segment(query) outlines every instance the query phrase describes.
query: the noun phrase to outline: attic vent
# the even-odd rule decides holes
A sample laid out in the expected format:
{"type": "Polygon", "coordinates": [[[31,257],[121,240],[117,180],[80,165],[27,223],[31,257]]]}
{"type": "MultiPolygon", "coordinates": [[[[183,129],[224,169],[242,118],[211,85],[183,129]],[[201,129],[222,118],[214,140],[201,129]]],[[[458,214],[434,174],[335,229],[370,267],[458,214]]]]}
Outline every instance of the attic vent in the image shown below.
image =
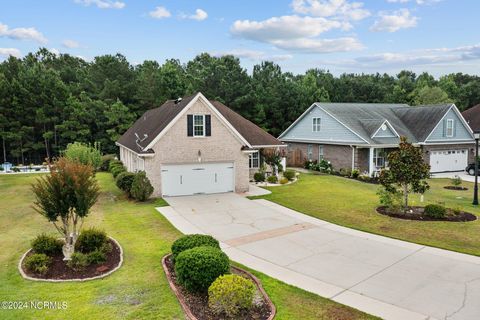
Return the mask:
{"type": "Polygon", "coordinates": [[[182,98],[180,97],[175,100],[175,104],[177,104],[181,102],[182,100],[182,98]]]}

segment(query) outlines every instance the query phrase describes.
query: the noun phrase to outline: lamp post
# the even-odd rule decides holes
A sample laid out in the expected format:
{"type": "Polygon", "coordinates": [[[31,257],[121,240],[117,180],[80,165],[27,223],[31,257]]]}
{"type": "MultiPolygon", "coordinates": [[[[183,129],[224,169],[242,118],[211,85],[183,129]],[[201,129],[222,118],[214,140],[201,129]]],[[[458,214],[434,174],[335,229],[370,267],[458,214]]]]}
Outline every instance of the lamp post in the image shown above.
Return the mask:
{"type": "Polygon", "coordinates": [[[479,160],[478,156],[479,151],[479,147],[480,131],[476,131],[474,134],[476,145],[475,158],[474,162],[475,168],[475,177],[474,194],[473,205],[477,205],[479,204],[478,199],[478,180],[479,160]]]}

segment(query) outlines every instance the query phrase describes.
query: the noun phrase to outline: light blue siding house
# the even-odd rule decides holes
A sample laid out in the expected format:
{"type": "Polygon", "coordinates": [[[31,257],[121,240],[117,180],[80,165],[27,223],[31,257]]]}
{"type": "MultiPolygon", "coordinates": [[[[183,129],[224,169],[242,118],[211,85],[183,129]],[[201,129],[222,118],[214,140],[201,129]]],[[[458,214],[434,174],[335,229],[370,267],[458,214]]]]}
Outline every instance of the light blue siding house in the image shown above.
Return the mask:
{"type": "Polygon", "coordinates": [[[298,166],[307,160],[316,161],[323,159],[329,160],[336,170],[345,169],[357,169],[365,173],[372,175],[388,165],[387,156],[388,152],[398,147],[400,137],[404,136],[411,142],[422,149],[425,161],[431,165],[431,172],[462,171],[473,159],[473,152],[474,140],[472,131],[454,104],[449,104],[422,106],[413,107],[403,104],[337,103],[314,103],[286,130],[280,135],[279,139],[288,144],[288,152],[287,161],[289,165],[298,166]]]}

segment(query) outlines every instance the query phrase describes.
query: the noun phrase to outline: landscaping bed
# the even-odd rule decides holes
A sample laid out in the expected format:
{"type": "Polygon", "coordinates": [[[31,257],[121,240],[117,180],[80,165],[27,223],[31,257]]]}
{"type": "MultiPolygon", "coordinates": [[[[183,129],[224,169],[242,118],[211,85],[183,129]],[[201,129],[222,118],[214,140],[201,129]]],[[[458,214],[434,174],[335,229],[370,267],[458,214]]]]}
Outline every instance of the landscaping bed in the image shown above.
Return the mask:
{"type": "Polygon", "coordinates": [[[462,211],[457,211],[450,209],[446,209],[446,213],[444,217],[440,217],[436,218],[425,215],[425,207],[415,206],[411,206],[407,212],[400,211],[391,209],[385,206],[381,206],[376,209],[378,213],[392,217],[407,220],[430,221],[438,221],[461,222],[465,222],[474,221],[478,218],[476,216],[470,213],[462,211]]]}
{"type": "Polygon", "coordinates": [[[463,191],[467,191],[468,189],[468,188],[460,186],[445,186],[444,189],[451,190],[463,191]]]}
{"type": "Polygon", "coordinates": [[[111,246],[111,250],[105,255],[107,261],[97,264],[91,264],[86,266],[80,270],[75,270],[68,266],[66,261],[63,260],[64,256],[61,252],[54,254],[50,256],[51,260],[48,269],[44,274],[32,272],[25,267],[25,262],[28,257],[35,254],[33,250],[29,250],[24,256],[20,262],[21,270],[27,277],[35,279],[52,280],[83,280],[102,277],[104,275],[109,274],[116,270],[120,265],[122,260],[122,250],[116,241],[110,238],[108,241],[109,246],[111,246]]]}
{"type": "MultiPolygon", "coordinates": [[[[212,312],[208,305],[208,292],[193,293],[186,290],[177,283],[177,278],[175,272],[171,253],[162,259],[162,264],[168,280],[172,289],[175,293],[186,314],[189,319],[209,320],[220,319],[227,319],[226,315],[217,315],[212,312]]],[[[238,319],[253,319],[258,320],[269,319],[273,319],[276,312],[275,307],[263,289],[257,278],[250,273],[234,266],[230,266],[231,273],[244,277],[251,280],[255,283],[257,290],[253,307],[249,310],[244,310],[238,315],[238,319]]]]}

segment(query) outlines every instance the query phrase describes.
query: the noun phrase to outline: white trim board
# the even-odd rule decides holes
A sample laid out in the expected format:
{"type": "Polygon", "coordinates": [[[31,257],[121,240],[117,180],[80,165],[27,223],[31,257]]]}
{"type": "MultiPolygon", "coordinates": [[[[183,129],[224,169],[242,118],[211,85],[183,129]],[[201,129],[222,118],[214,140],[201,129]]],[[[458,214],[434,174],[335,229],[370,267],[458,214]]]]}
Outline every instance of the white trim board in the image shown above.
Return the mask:
{"type": "Polygon", "coordinates": [[[400,136],[394,128],[386,118],[385,120],[379,127],[371,137],[373,139],[377,134],[381,128],[382,126],[386,124],[397,137],[400,138],[400,136]]]}

